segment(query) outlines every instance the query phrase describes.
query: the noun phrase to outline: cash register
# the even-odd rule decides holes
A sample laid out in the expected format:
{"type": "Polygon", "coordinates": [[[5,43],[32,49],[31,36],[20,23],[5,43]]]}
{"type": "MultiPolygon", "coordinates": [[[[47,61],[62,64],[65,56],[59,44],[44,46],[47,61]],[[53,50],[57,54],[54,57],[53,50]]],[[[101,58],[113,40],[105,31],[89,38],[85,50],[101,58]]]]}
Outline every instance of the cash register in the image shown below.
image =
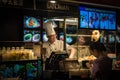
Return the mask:
{"type": "Polygon", "coordinates": [[[59,70],[59,63],[60,61],[66,59],[64,58],[68,58],[68,54],[63,52],[52,52],[49,58],[46,60],[45,67],[46,70],[59,70]]]}

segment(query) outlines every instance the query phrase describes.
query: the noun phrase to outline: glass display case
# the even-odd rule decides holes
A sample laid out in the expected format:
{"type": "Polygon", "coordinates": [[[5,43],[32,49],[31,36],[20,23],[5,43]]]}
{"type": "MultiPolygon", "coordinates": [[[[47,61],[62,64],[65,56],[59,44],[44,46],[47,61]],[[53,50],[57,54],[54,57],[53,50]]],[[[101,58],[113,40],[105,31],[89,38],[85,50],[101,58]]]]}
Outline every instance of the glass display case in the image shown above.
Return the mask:
{"type": "Polygon", "coordinates": [[[27,60],[34,60],[42,58],[41,57],[41,44],[39,43],[35,44],[37,43],[26,42],[22,42],[18,41],[14,42],[16,41],[11,42],[13,41],[9,42],[0,42],[0,49],[1,61],[12,61],[27,60]]]}

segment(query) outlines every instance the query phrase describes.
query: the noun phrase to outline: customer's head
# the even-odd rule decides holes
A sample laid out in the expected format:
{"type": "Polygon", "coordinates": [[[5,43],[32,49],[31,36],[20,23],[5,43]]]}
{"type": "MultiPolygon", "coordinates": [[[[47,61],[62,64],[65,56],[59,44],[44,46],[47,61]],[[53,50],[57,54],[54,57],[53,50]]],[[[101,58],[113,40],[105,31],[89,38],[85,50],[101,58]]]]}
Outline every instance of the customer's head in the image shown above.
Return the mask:
{"type": "Polygon", "coordinates": [[[83,36],[78,36],[78,44],[81,45],[85,43],[85,40],[83,36]]]}
{"type": "Polygon", "coordinates": [[[52,21],[49,21],[44,23],[44,27],[46,32],[47,38],[48,36],[48,40],[50,43],[54,43],[56,39],[57,36],[55,31],[53,27],[52,21]]]}
{"type": "Polygon", "coordinates": [[[100,57],[99,56],[104,54],[106,52],[106,48],[103,43],[95,42],[93,42],[89,45],[90,53],[96,57],[100,57]]]}

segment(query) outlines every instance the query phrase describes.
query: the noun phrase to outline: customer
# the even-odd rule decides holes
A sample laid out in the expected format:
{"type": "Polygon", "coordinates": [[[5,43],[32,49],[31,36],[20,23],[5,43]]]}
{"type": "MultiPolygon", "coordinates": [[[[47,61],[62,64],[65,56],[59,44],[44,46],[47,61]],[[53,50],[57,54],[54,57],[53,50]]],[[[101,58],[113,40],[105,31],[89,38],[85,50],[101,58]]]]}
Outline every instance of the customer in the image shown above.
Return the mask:
{"type": "MultiPolygon", "coordinates": [[[[80,35],[78,36],[77,37],[76,43],[71,46],[74,46],[76,48],[76,52],[75,56],[76,54],[75,58],[77,58],[80,63],[85,59],[85,57],[91,56],[90,55],[90,53],[89,48],[87,44],[87,39],[86,41],[85,36],[80,35]]],[[[82,68],[82,65],[81,66],[82,68]]]]}
{"type": "MultiPolygon", "coordinates": [[[[48,40],[48,41],[43,43],[43,48],[46,50],[44,55],[43,56],[44,60],[45,60],[50,57],[51,53],[54,52],[63,52],[64,50],[64,42],[62,40],[58,40],[57,37],[56,33],[53,27],[52,21],[47,21],[49,22],[44,23],[44,26],[48,40]]],[[[66,51],[68,52],[69,56],[69,58],[73,58],[75,53],[75,49],[70,46],[71,45],[66,44],[66,51]]]]}
{"type": "Polygon", "coordinates": [[[78,36],[78,42],[77,43],[78,47],[78,51],[77,49],[78,53],[78,58],[83,58],[87,56],[90,56],[90,52],[88,46],[84,43],[87,43],[87,41],[86,41],[84,36],[78,36]]]}
{"type": "Polygon", "coordinates": [[[97,42],[92,42],[94,43],[90,44],[89,49],[90,49],[90,53],[96,57],[97,59],[94,60],[92,65],[91,66],[87,64],[88,68],[89,67],[91,71],[91,77],[95,80],[110,80],[109,76],[110,78],[110,74],[112,69],[112,60],[108,57],[106,53],[106,49],[104,45],[104,44],[97,42]]]}

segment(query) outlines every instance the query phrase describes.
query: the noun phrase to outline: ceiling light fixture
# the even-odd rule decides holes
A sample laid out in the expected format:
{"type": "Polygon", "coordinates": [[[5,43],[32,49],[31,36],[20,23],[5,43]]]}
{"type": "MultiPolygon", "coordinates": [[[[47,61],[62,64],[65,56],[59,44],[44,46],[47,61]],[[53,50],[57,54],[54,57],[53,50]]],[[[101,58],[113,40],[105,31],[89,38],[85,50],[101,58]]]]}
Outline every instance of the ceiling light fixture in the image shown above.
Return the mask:
{"type": "Polygon", "coordinates": [[[54,0],[50,0],[50,3],[56,3],[56,1],[54,0]]]}

